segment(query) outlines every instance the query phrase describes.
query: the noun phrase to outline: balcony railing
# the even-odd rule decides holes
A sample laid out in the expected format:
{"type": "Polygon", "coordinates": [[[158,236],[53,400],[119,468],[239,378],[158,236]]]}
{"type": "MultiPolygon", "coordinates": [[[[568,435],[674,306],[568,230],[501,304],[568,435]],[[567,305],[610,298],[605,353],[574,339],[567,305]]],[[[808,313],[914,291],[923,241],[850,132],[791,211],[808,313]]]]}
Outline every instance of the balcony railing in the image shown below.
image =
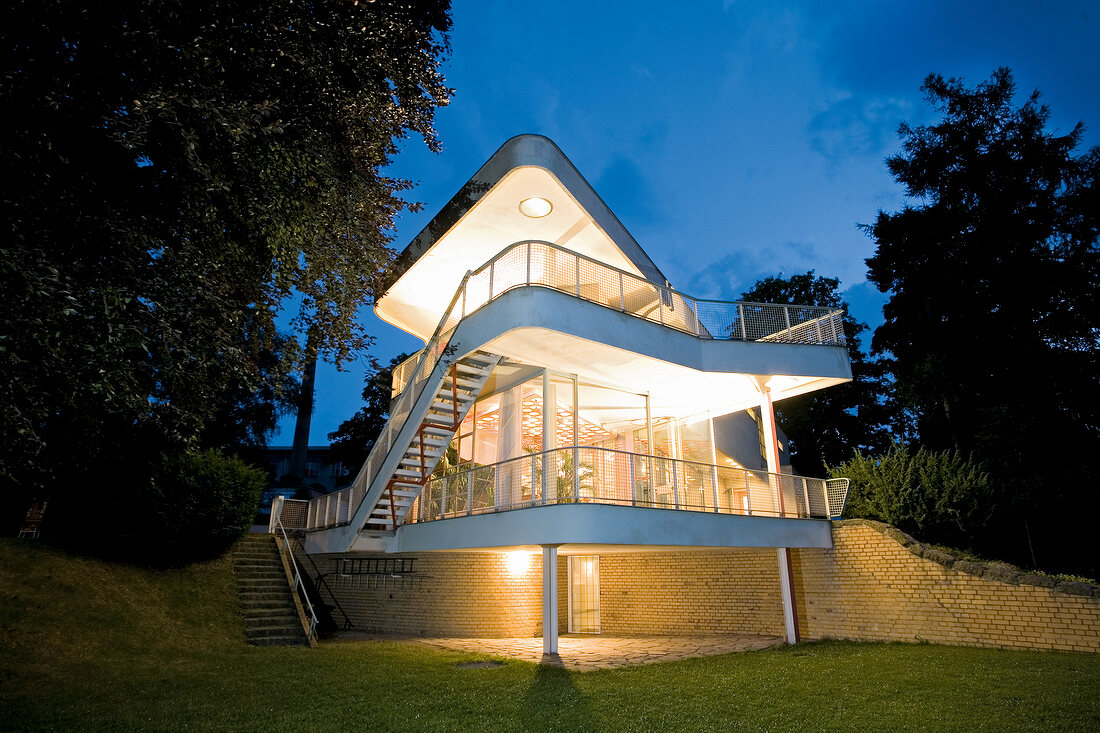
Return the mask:
{"type": "MultiPolygon", "coordinates": [[[[517,287],[536,286],[547,287],[637,317],[695,335],[699,338],[822,345],[842,345],[845,341],[842,323],[843,310],[824,307],[701,300],[655,284],[638,276],[553,244],[535,241],[512,244],[470,275],[460,290],[444,322],[456,323],[501,295],[517,287]]],[[[396,367],[393,373],[393,395],[401,393],[415,370],[419,357],[419,352],[396,367]]]]}
{"type": "Polygon", "coordinates": [[[466,273],[425,348],[394,369],[394,395],[398,395],[390,410],[390,417],[353,484],[344,490],[310,501],[307,526],[313,529],[349,523],[379,471],[411,411],[448,346],[455,327],[470,314],[507,291],[524,286],[548,287],[632,315],[704,338],[749,340],[804,344],[843,345],[842,310],[817,307],[712,301],[695,299],[580,254],[546,242],[528,241],[509,246],[476,271],[466,273]]]}
{"type": "Polygon", "coordinates": [[[490,465],[472,465],[430,478],[403,523],[421,522],[560,503],[593,503],[754,516],[797,518],[838,518],[842,515],[848,487],[848,479],[820,479],[742,469],[592,447],[569,447],[525,456],[490,465]]]}

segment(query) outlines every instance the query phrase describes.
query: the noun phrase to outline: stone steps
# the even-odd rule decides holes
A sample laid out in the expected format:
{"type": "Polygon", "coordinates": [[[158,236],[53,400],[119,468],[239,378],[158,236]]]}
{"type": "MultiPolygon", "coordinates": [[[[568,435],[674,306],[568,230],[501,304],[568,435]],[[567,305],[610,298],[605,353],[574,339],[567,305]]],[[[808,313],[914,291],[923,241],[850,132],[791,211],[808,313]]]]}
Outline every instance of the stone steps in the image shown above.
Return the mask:
{"type": "Polygon", "coordinates": [[[245,635],[250,644],[261,646],[286,645],[309,645],[309,640],[303,628],[273,535],[248,535],[239,541],[233,553],[234,567],[241,613],[245,623],[245,635]]]}

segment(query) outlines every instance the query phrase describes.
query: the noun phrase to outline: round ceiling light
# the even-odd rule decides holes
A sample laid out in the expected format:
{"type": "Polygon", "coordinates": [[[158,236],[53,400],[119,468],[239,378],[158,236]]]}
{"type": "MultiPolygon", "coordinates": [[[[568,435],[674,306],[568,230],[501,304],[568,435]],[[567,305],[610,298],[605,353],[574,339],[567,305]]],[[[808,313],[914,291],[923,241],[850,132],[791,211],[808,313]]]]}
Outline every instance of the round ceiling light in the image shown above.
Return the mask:
{"type": "Polygon", "coordinates": [[[552,205],[550,201],[544,198],[538,197],[533,197],[522,200],[519,204],[519,209],[521,213],[530,218],[542,218],[549,214],[552,210],[552,205]]]}

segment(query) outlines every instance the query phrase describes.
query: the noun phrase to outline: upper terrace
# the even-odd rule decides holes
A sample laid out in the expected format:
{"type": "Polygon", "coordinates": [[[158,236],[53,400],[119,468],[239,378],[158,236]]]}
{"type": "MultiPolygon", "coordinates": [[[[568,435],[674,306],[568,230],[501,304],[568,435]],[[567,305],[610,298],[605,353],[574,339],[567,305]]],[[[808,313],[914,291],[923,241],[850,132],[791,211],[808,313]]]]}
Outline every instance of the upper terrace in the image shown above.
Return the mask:
{"type": "MultiPolygon", "coordinates": [[[[511,244],[465,278],[438,327],[445,332],[488,303],[516,288],[531,286],[547,288],[704,339],[836,346],[845,344],[841,310],[814,306],[736,302],[698,299],[665,286],[656,285],[639,276],[549,242],[527,241],[511,244]]],[[[392,392],[395,397],[405,388],[423,352],[417,352],[393,370],[392,392]]]]}

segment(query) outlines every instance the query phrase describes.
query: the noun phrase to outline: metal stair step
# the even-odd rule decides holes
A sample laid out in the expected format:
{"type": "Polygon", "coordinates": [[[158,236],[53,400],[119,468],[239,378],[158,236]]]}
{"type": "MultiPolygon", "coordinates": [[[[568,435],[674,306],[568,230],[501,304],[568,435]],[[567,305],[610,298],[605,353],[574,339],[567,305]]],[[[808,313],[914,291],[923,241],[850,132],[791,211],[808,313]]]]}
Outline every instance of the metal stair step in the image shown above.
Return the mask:
{"type": "Polygon", "coordinates": [[[465,379],[461,376],[455,379],[448,375],[444,380],[444,387],[449,388],[456,385],[460,389],[471,391],[476,388],[480,389],[481,386],[478,380],[470,379],[465,379]]]}

